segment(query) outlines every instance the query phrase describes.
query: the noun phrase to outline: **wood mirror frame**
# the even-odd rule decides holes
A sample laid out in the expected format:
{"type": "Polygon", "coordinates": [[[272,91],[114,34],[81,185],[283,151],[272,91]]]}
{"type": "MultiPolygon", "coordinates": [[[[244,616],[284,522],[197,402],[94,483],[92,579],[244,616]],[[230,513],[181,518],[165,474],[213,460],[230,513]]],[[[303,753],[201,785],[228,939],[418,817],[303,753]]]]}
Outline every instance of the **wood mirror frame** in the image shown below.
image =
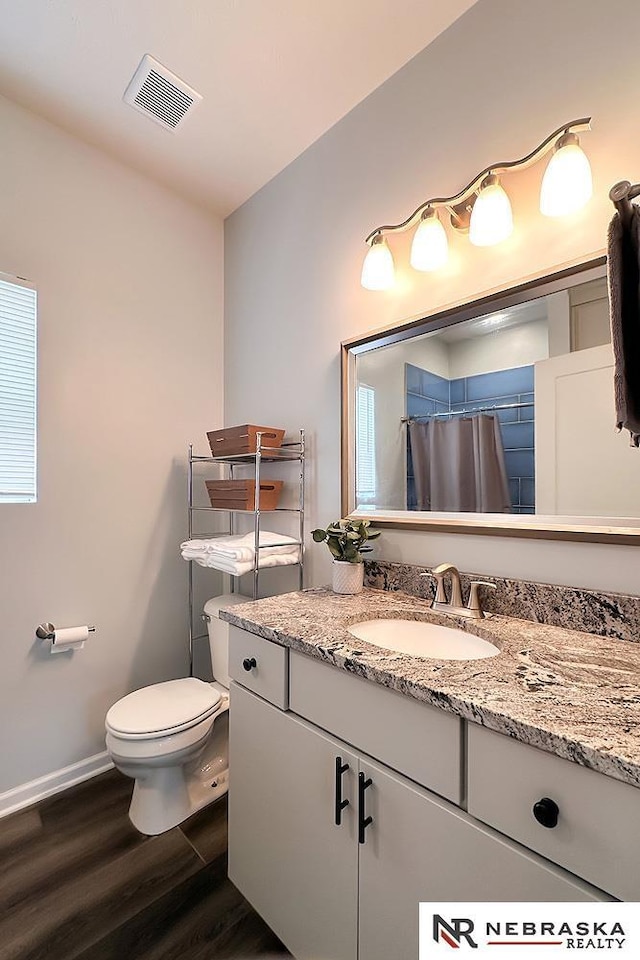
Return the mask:
{"type": "Polygon", "coordinates": [[[607,257],[601,256],[562,270],[433,314],[374,331],[342,342],[341,347],[341,515],[369,519],[379,528],[559,540],[640,545],[640,516],[635,526],[625,526],[614,522],[615,518],[500,514],[462,514],[458,517],[430,515],[425,511],[367,511],[366,507],[355,509],[354,405],[355,357],[372,345],[383,346],[395,343],[439,329],[563,290],[601,275],[607,257]]]}

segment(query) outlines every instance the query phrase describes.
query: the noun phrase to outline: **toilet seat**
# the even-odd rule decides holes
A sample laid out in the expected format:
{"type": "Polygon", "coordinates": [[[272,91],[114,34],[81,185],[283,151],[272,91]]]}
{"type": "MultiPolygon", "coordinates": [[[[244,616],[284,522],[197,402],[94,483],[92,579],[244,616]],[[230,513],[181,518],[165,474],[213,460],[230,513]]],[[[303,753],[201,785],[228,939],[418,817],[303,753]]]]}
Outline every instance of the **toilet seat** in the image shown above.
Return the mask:
{"type": "Polygon", "coordinates": [[[190,729],[210,717],[220,706],[222,694],[210,684],[195,678],[186,678],[164,682],[141,688],[126,696],[113,705],[107,713],[106,730],[117,738],[125,740],[143,740],[164,737],[190,729]]]}

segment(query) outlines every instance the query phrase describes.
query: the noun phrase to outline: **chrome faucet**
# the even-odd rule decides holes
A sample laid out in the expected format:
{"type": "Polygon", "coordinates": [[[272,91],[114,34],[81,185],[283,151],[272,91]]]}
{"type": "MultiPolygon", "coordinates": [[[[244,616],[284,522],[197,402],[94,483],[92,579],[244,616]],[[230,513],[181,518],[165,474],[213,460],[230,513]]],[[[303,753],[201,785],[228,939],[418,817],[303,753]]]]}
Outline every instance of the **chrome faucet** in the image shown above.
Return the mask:
{"type": "Polygon", "coordinates": [[[495,590],[497,586],[493,583],[482,581],[472,581],[467,606],[463,604],[461,581],[458,569],[452,563],[443,563],[420,576],[433,577],[436,581],[436,591],[435,598],[432,604],[432,609],[447,615],[479,619],[483,618],[484,614],[479,595],[479,588],[482,586],[495,590]],[[447,600],[444,582],[446,574],[450,574],[451,586],[450,599],[447,600]]]}

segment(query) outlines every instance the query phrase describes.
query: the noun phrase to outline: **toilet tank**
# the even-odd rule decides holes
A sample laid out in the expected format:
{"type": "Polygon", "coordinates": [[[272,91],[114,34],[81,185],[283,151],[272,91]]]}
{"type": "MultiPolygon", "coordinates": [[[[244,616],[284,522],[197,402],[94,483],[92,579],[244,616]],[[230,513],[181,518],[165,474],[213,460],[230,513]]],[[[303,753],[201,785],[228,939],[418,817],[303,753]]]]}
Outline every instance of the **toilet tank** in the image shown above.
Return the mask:
{"type": "Polygon", "coordinates": [[[226,688],[229,688],[230,680],[228,671],[229,649],[229,624],[219,618],[219,610],[223,607],[249,602],[251,598],[236,593],[217,596],[207,601],[204,606],[204,612],[209,618],[207,625],[208,629],[213,678],[226,688]]]}

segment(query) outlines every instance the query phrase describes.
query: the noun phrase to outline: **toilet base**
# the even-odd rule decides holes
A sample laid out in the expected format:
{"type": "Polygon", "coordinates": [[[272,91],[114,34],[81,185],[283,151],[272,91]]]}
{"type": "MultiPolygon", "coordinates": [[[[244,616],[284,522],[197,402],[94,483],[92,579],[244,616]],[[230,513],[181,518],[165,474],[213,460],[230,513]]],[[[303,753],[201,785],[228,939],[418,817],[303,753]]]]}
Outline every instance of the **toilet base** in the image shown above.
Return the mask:
{"type": "Polygon", "coordinates": [[[133,766],[116,759],[116,766],[127,775],[136,777],[129,813],[129,817],[134,827],[143,834],[152,836],[160,834],[176,826],[198,811],[227,793],[229,776],[228,763],[228,713],[226,709],[215,721],[212,729],[195,758],[184,764],[148,766],[142,771],[139,765],[133,766]]]}
{"type": "Polygon", "coordinates": [[[216,780],[210,783],[196,779],[189,781],[185,775],[184,769],[179,767],[152,770],[149,777],[136,779],[129,812],[129,818],[134,827],[141,833],[151,836],[160,834],[176,826],[201,809],[228,793],[228,768],[220,773],[216,780]]]}

